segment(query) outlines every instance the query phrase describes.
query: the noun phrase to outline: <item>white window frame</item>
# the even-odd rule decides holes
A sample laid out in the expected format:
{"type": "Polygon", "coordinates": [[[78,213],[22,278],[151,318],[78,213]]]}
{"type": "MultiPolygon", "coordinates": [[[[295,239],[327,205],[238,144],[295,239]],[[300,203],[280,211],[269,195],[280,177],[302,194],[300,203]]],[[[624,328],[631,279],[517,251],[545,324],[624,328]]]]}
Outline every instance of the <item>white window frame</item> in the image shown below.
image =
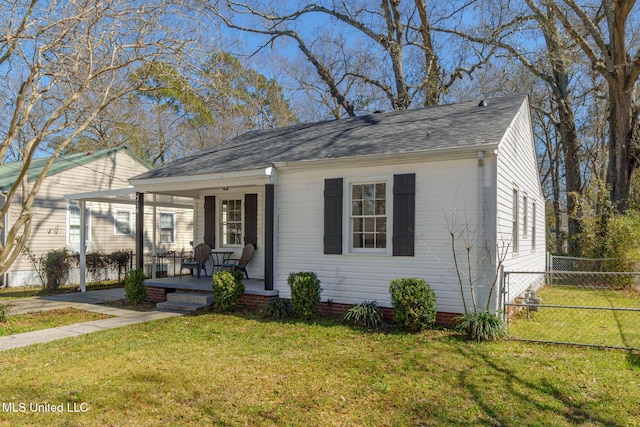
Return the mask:
{"type": "Polygon", "coordinates": [[[528,225],[529,227],[528,220],[528,195],[527,193],[523,193],[523,236],[524,238],[528,237],[528,225]]]}
{"type": "Polygon", "coordinates": [[[536,251],[536,219],[537,221],[536,215],[537,217],[536,212],[537,204],[535,200],[532,200],[532,234],[531,232],[532,240],[531,244],[532,246],[532,251],[536,251]]]}
{"type": "Polygon", "coordinates": [[[519,220],[519,199],[520,199],[518,186],[514,186],[512,192],[512,251],[515,255],[519,250],[519,229],[520,225],[519,220]]]}
{"type": "Polygon", "coordinates": [[[133,210],[124,208],[114,208],[114,235],[121,235],[128,236],[133,235],[133,210]],[[129,233],[123,233],[118,230],[118,213],[123,213],[121,212],[125,212],[129,214],[128,225],[129,229],[129,233]]]}
{"type": "Polygon", "coordinates": [[[158,242],[165,245],[174,244],[176,243],[176,227],[177,229],[176,220],[176,213],[172,211],[158,211],[158,225],[157,223],[158,230],[158,242]],[[161,219],[163,215],[170,215],[172,218],[173,230],[171,240],[170,242],[162,242],[162,223],[161,219]]]}
{"type": "Polygon", "coordinates": [[[243,240],[245,236],[245,201],[244,194],[226,194],[219,198],[218,215],[219,220],[218,223],[219,247],[236,248],[244,247],[243,240]],[[223,219],[223,207],[224,203],[230,201],[240,201],[240,212],[241,216],[240,233],[240,243],[224,243],[225,238],[224,227],[226,223],[223,219]]]}
{"type": "MultiPolygon", "coordinates": [[[[73,248],[77,247],[79,251],[80,241],[74,242],[71,241],[71,209],[75,209],[80,210],[80,206],[77,204],[67,204],[67,216],[66,223],[67,227],[66,232],[66,242],[68,246],[73,248]]],[[[88,243],[92,241],[92,209],[90,206],[86,206],[86,235],[86,239],[85,243],[88,248],[88,243]]],[[[76,226],[74,223],[74,227],[76,226]]]]}
{"type": "Polygon", "coordinates": [[[356,254],[369,254],[388,255],[392,253],[392,231],[393,223],[392,212],[393,206],[392,202],[393,192],[392,180],[387,177],[369,177],[360,179],[345,180],[344,197],[344,216],[346,223],[343,228],[348,234],[344,240],[347,246],[347,253],[356,254]],[[366,184],[385,184],[385,208],[386,228],[386,239],[385,248],[358,248],[354,247],[354,218],[352,214],[353,185],[364,185],[366,184]]]}

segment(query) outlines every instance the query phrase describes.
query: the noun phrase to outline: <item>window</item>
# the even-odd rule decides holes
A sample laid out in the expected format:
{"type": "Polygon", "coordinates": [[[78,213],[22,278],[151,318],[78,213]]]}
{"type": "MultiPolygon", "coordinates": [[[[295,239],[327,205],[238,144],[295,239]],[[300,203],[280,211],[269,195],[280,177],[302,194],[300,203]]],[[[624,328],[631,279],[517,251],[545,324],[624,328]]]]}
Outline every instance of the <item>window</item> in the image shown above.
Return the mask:
{"type": "Polygon", "coordinates": [[[231,200],[221,200],[221,245],[242,245],[242,232],[243,228],[242,207],[242,199],[235,199],[231,200]]]}
{"type": "Polygon", "coordinates": [[[116,209],[114,213],[114,235],[133,235],[132,218],[132,211],[124,209],[116,209]]]}
{"type": "Polygon", "coordinates": [[[354,253],[367,253],[386,254],[396,256],[415,256],[416,212],[415,203],[416,173],[393,174],[393,186],[390,180],[366,183],[358,182],[345,183],[345,178],[325,178],[324,183],[324,220],[323,253],[329,255],[343,254],[344,250],[354,253]]]}
{"type": "Polygon", "coordinates": [[[527,194],[524,194],[523,197],[523,236],[527,238],[528,232],[528,199],[527,194]]]}
{"type": "Polygon", "coordinates": [[[512,249],[514,253],[518,253],[518,245],[519,213],[519,198],[518,189],[514,187],[513,192],[513,197],[512,204],[513,202],[512,223],[512,249]]]}
{"type": "Polygon", "coordinates": [[[351,189],[351,211],[352,249],[356,250],[361,249],[386,249],[387,245],[387,228],[386,187],[386,183],[369,183],[365,184],[352,184],[351,189]]]}
{"type": "Polygon", "coordinates": [[[171,212],[160,212],[159,215],[160,241],[160,243],[175,243],[175,213],[171,212]]]}
{"type": "MultiPolygon", "coordinates": [[[[67,227],[67,244],[73,247],[71,248],[73,249],[79,250],[80,244],[80,207],[77,205],[68,205],[68,213],[67,218],[68,222],[67,227]]],[[[91,241],[91,208],[86,206],[86,222],[85,226],[86,238],[86,242],[91,241]]]]}
{"type": "Polygon", "coordinates": [[[534,200],[532,203],[532,250],[536,250],[536,203],[534,200]]]}

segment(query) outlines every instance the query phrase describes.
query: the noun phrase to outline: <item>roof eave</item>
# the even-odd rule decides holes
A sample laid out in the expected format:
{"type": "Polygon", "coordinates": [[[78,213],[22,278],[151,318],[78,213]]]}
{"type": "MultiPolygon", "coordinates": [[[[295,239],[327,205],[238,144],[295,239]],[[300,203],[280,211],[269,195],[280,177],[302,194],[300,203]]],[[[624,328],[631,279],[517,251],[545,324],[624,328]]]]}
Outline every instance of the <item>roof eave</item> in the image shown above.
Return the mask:
{"type": "Polygon", "coordinates": [[[412,163],[430,161],[452,160],[466,158],[476,158],[478,151],[482,151],[492,153],[498,149],[499,143],[487,143],[477,145],[449,148],[451,147],[426,150],[395,153],[364,155],[350,156],[334,158],[320,159],[314,159],[298,161],[274,162],[274,167],[278,169],[292,169],[321,168],[333,166],[337,167],[347,165],[361,164],[374,165],[385,164],[412,163]]]}

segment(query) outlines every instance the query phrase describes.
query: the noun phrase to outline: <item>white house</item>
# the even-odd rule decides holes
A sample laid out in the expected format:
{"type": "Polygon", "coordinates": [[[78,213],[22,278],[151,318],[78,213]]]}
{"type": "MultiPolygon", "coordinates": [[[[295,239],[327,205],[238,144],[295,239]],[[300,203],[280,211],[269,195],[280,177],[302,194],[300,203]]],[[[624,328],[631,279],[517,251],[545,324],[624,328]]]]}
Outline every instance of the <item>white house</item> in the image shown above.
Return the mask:
{"type": "MultiPolygon", "coordinates": [[[[403,277],[423,277],[434,289],[441,320],[464,311],[457,274],[454,265],[450,231],[454,231],[458,260],[467,260],[464,238],[470,239],[472,274],[481,301],[487,301],[489,285],[495,277],[496,265],[502,263],[506,269],[541,271],[545,268],[544,200],[539,182],[528,98],[522,94],[408,111],[401,111],[252,132],[130,179],[137,192],[189,196],[195,199],[194,243],[205,241],[214,247],[241,251],[244,244],[254,242],[258,251],[249,265],[250,277],[264,279],[264,290],[283,298],[291,297],[286,277],[292,272],[314,271],[321,281],[323,301],[346,305],[374,299],[381,307],[391,307],[389,284],[392,279],[403,277]]],[[[498,294],[492,293],[491,308],[499,308],[498,294]]],[[[470,271],[461,264],[461,274],[470,271]]]]}

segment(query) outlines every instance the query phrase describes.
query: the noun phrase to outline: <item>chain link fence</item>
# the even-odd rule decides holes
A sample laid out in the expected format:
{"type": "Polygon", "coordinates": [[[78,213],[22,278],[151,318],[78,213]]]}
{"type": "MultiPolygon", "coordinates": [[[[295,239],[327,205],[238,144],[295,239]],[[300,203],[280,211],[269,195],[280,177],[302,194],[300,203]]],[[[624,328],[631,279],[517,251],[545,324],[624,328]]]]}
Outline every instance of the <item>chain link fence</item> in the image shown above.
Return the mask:
{"type": "Polygon", "coordinates": [[[505,313],[509,334],[512,339],[556,343],[631,349],[640,349],[640,272],[560,271],[547,272],[504,272],[504,301],[505,313]]]}
{"type": "Polygon", "coordinates": [[[589,258],[577,257],[561,256],[550,254],[548,256],[548,269],[552,271],[587,272],[600,272],[627,271],[631,272],[640,271],[640,260],[633,260],[617,258],[589,258]]]}

